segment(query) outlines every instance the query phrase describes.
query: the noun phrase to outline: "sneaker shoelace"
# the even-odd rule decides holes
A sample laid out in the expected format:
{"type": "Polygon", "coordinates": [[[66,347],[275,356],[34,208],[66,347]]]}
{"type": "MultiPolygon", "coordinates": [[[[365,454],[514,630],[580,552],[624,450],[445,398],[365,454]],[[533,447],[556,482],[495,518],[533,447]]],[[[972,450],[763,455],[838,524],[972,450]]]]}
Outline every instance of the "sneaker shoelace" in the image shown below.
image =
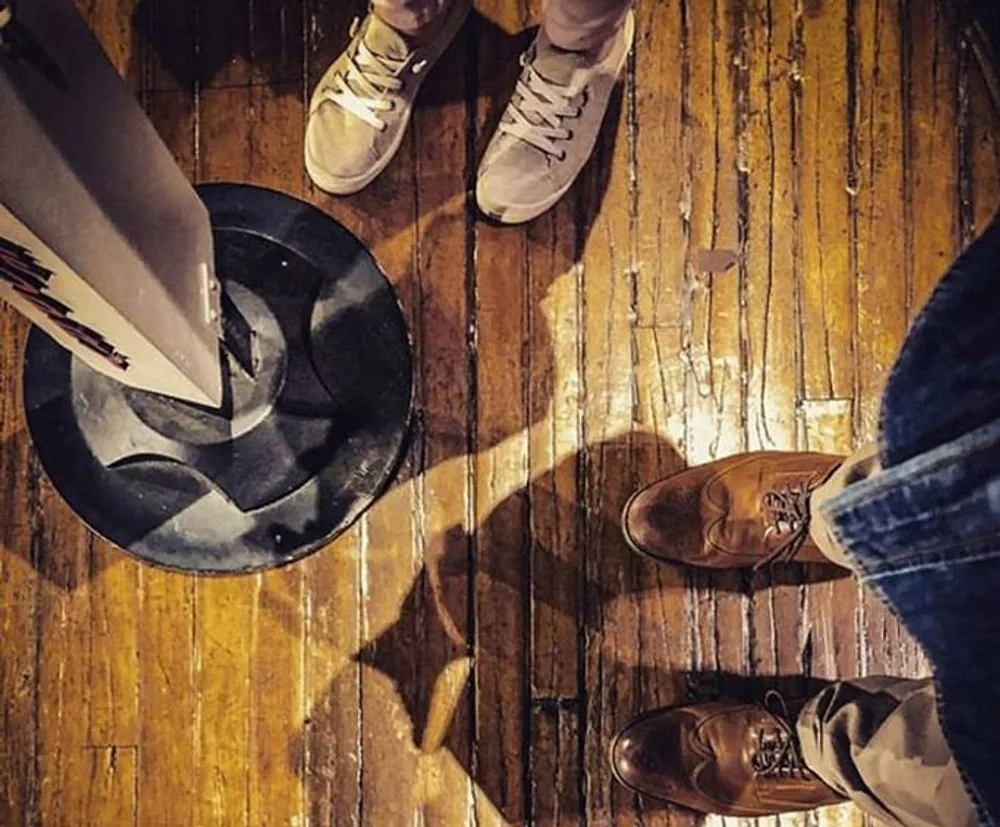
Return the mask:
{"type": "Polygon", "coordinates": [[[573,138],[573,131],[563,125],[564,120],[579,118],[583,110],[586,90],[573,94],[569,88],[548,80],[537,71],[533,64],[535,53],[532,49],[521,56],[520,62],[525,71],[520,76],[505,117],[499,125],[499,130],[525,142],[558,161],[566,160],[566,150],[558,145],[573,138]]]}
{"type": "MultiPolygon", "coordinates": [[[[375,129],[383,131],[387,124],[379,115],[393,109],[396,103],[387,97],[389,93],[401,91],[404,84],[402,75],[413,53],[397,58],[377,53],[370,48],[363,37],[359,38],[360,20],[355,18],[349,35],[356,40],[347,70],[334,76],[332,84],[324,93],[326,99],[354,115],[375,129]]],[[[426,66],[426,61],[416,61],[410,70],[418,75],[426,66]]]]}
{"type": "Polygon", "coordinates": [[[787,779],[791,778],[810,779],[815,777],[811,770],[807,767],[801,752],[798,740],[789,721],[790,717],[786,701],[777,690],[768,690],[761,705],[773,720],[773,727],[760,727],[754,735],[754,748],[750,756],[750,764],[755,777],[774,779],[787,779]]]}
{"type": "Polygon", "coordinates": [[[767,514],[767,525],[764,536],[765,540],[772,536],[784,537],[781,543],[769,554],[754,565],[755,570],[770,564],[779,562],[790,563],[808,538],[810,516],[809,507],[810,496],[818,485],[803,484],[778,488],[767,492],[763,495],[762,504],[767,514]]]}

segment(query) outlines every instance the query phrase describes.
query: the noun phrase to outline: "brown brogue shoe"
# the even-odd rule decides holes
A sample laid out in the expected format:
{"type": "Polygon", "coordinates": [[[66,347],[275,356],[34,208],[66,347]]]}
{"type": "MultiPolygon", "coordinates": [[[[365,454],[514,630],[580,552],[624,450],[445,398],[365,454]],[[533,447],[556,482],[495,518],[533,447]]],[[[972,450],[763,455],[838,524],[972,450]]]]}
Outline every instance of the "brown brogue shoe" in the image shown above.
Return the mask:
{"type": "Polygon", "coordinates": [[[776,562],[831,563],[809,537],[809,503],[811,495],[843,461],[842,457],[813,453],[777,452],[754,452],[734,456],[681,471],[639,490],[630,498],[623,513],[623,532],[633,550],[662,562],[713,568],[756,568],[776,562]]]}
{"type": "Polygon", "coordinates": [[[845,799],[822,782],[804,763],[789,709],[781,695],[772,689],[761,704],[719,701],[658,710],[645,714],[631,723],[616,737],[611,751],[612,768],[619,782],[634,791],[703,813],[743,817],[755,817],[810,809],[840,803],[845,799]]]}

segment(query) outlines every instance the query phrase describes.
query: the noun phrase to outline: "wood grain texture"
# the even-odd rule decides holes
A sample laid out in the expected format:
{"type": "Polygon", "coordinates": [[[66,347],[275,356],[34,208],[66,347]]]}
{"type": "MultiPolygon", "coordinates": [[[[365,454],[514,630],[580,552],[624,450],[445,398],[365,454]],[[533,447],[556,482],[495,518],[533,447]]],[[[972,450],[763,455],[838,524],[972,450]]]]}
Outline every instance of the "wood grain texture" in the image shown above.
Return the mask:
{"type": "Polygon", "coordinates": [[[39,555],[40,576],[54,582],[71,584],[71,588],[46,588],[40,596],[37,610],[41,617],[41,632],[36,673],[38,705],[38,720],[35,734],[39,777],[38,812],[58,823],[85,824],[93,759],[88,745],[89,709],[92,689],[89,678],[90,610],[88,583],[91,575],[90,562],[93,539],[46,482],[41,485],[39,508],[45,515],[40,538],[45,550],[39,555]]]}
{"type": "MultiPolygon", "coordinates": [[[[746,450],[747,383],[746,362],[748,351],[745,309],[748,283],[746,146],[749,78],[745,59],[747,10],[739,6],[713,3],[688,5],[686,24],[687,59],[685,67],[684,103],[689,115],[683,136],[686,164],[684,214],[688,231],[685,273],[688,294],[684,322],[684,355],[687,365],[683,411],[686,417],[684,455],[689,465],[709,461],[746,450]],[[736,252],[736,266],[713,273],[702,266],[705,251],[728,250],[736,252]],[[700,33],[713,32],[711,41],[700,33]]],[[[739,573],[691,573],[692,670],[699,675],[719,670],[736,674],[746,669],[745,621],[749,608],[744,579],[739,573]]]]}
{"type": "MultiPolygon", "coordinates": [[[[692,444],[687,396],[702,398],[693,387],[691,349],[691,265],[700,251],[692,240],[693,168],[700,165],[699,178],[703,185],[716,181],[719,164],[714,152],[714,135],[726,127],[718,123],[709,101],[692,94],[686,80],[697,70],[702,78],[716,77],[716,66],[727,64],[730,47],[718,38],[696,38],[707,58],[696,58],[692,30],[714,31],[715,14],[726,14],[714,4],[645,4],[637,6],[637,38],[633,84],[634,162],[639,181],[634,196],[635,221],[633,227],[636,280],[632,334],[634,400],[631,431],[627,445],[632,475],[639,482],[653,480],[683,467],[683,454],[692,444]],[[690,149],[695,133],[708,149],[696,159],[690,149]],[[677,32],[682,32],[681,48],[677,49],[677,32]]],[[[619,716],[682,701],[685,674],[697,666],[693,642],[699,638],[693,616],[697,601],[687,572],[646,563],[637,566],[635,590],[611,591],[604,613],[606,625],[614,626],[620,613],[636,616],[634,646],[618,648],[625,667],[634,672],[638,689],[619,716]]],[[[675,823],[669,812],[648,800],[641,803],[644,823],[656,825],[675,823]]],[[[713,222],[714,186],[702,186],[707,203],[697,204],[702,228],[713,222]]],[[[617,531],[612,526],[611,541],[627,555],[617,531]]],[[[740,280],[731,270],[718,278],[740,280]]],[[[629,823],[628,807],[621,821],[629,823]]]]}
{"type": "MultiPolygon", "coordinates": [[[[475,560],[473,598],[475,675],[475,726],[478,739],[475,780],[509,823],[525,823],[530,817],[528,766],[530,743],[530,689],[527,670],[530,660],[530,554],[528,476],[528,395],[529,356],[527,259],[529,246],[526,230],[478,222],[474,229],[476,270],[473,281],[474,378],[473,425],[473,514],[476,525],[472,551],[475,560]]],[[[505,32],[516,33],[533,23],[529,9],[498,0],[479,6],[484,19],[501,30],[478,40],[477,68],[476,152],[481,156],[496,125],[505,99],[518,75],[505,32]]]]}
{"type": "MultiPolygon", "coordinates": [[[[852,9],[845,2],[824,14],[810,13],[807,8],[795,21],[801,76],[797,89],[795,123],[799,167],[796,181],[798,193],[801,261],[799,288],[801,362],[798,445],[807,450],[839,455],[849,455],[854,447],[855,378],[857,299],[851,219],[855,194],[853,149],[853,65],[848,46],[854,23],[852,9]]],[[[844,578],[812,585],[804,595],[800,661],[804,677],[828,680],[856,671],[859,635],[858,586],[852,579],[844,578]]]]}
{"type": "Polygon", "coordinates": [[[955,60],[956,26],[953,9],[923,0],[908,0],[902,44],[905,91],[904,104],[908,162],[904,167],[906,205],[913,214],[907,222],[908,242],[908,285],[907,306],[911,317],[923,306],[931,290],[950,265],[959,249],[960,242],[959,129],[959,88],[960,60],[955,60]]]}
{"type": "MultiPolygon", "coordinates": [[[[851,225],[853,161],[850,152],[853,133],[849,104],[852,79],[848,56],[848,6],[845,2],[826,14],[803,14],[796,20],[800,79],[797,88],[795,124],[799,164],[797,180],[801,259],[800,300],[802,343],[802,390],[805,399],[852,399],[854,391],[855,278],[852,270],[851,225]]],[[[829,451],[850,451],[852,441],[849,431],[847,443],[831,443],[829,451]]]]}
{"type": "MultiPolygon", "coordinates": [[[[988,223],[1000,203],[999,118],[976,52],[946,0],[731,0],[638,2],[635,49],[590,163],[567,195],[550,213],[524,227],[500,227],[479,217],[472,197],[475,169],[518,74],[518,60],[543,12],[539,0],[483,0],[424,88],[399,154],[370,188],[350,198],[332,198],[310,186],[301,164],[308,96],[366,5],[315,0],[76,0],[192,181],[247,181],[306,198],[337,218],[370,247],[399,293],[414,343],[416,413],[411,447],[396,482],[358,524],[329,547],[287,569],[246,578],[198,579],[142,567],[90,534],[50,487],[34,455],[23,418],[20,373],[26,323],[0,307],[0,721],[0,822],[4,825],[319,825],[466,827],[655,827],[695,823],[693,817],[629,794],[612,779],[606,752],[617,729],[644,709],[739,689],[758,677],[799,693],[808,678],[927,672],[922,655],[877,599],[848,578],[826,580],[801,571],[704,574],[656,566],[628,551],[617,522],[633,489],[683,467],[750,449],[809,449],[844,455],[876,435],[880,392],[908,325],[952,257],[988,223]]],[[[780,822],[835,826],[867,822],[849,806],[780,822]]]]}
{"type": "MultiPolygon", "coordinates": [[[[855,133],[858,192],[855,204],[855,240],[858,292],[858,426],[855,434],[864,443],[876,438],[882,386],[887,379],[907,327],[909,292],[906,275],[906,222],[910,207],[906,194],[907,170],[903,163],[885,164],[884,157],[905,157],[907,141],[903,86],[895,78],[903,68],[903,33],[899,26],[902,0],[858,5],[854,22],[857,68],[855,83],[857,98],[855,133]]],[[[899,623],[874,595],[866,591],[861,597],[861,662],[865,674],[906,673],[907,649],[899,623]]]]}
{"type": "Polygon", "coordinates": [[[39,479],[41,472],[32,455],[22,412],[23,402],[20,385],[21,355],[28,326],[26,320],[5,305],[0,310],[0,373],[3,383],[0,395],[0,478],[5,489],[0,505],[0,635],[7,644],[0,660],[0,773],[0,822],[18,825],[37,821],[39,798],[39,759],[37,738],[39,706],[37,675],[41,641],[38,606],[41,592],[46,586],[38,574],[37,563],[44,546],[43,525],[39,512],[39,479]]]}

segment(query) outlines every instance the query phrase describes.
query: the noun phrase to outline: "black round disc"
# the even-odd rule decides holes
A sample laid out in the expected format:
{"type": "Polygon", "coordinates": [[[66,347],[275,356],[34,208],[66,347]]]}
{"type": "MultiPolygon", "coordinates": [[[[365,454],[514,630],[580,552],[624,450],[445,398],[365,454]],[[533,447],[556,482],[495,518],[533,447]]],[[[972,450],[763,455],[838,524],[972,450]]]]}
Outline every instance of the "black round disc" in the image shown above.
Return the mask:
{"type": "Polygon", "coordinates": [[[281,565],[306,556],[345,530],[380,495],[397,469],[406,441],[412,402],[411,344],[396,295],[369,252],[341,225],[308,203],[253,186],[218,184],[198,188],[212,219],[217,273],[227,300],[253,332],[253,375],[248,375],[228,352],[223,352],[224,405],[217,411],[126,387],[88,368],[36,327],[28,337],[24,379],[27,422],[42,465],[60,494],[93,530],[144,561],[175,569],[211,573],[247,572],[281,565]]]}

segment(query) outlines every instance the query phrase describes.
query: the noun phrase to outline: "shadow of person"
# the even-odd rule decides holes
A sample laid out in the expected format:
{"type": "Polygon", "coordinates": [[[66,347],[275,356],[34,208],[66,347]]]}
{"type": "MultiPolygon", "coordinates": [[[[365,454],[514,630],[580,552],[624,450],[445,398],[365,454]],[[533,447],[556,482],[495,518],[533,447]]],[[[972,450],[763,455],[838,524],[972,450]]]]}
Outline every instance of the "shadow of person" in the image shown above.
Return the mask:
{"type": "Polygon", "coordinates": [[[267,84],[276,96],[301,96],[303,67],[312,58],[326,67],[345,45],[352,18],[365,15],[365,4],[358,2],[324,2],[313,8],[311,3],[289,3],[285,0],[184,0],[170,3],[160,0],[138,0],[132,15],[133,29],[143,41],[153,68],[153,92],[172,88],[192,96],[196,87],[202,89],[252,84],[267,84]]]}
{"type": "MultiPolygon", "coordinates": [[[[167,77],[173,88],[192,94],[196,85],[204,89],[242,83],[267,83],[277,95],[300,95],[304,58],[314,82],[346,46],[352,21],[367,14],[367,2],[320,2],[314,9],[280,0],[204,0],[197,4],[190,0],[166,3],[156,0],[138,0],[132,15],[132,26],[145,43],[157,71],[166,76],[152,91],[161,91],[167,77]],[[308,36],[305,55],[303,32],[308,36]]],[[[482,41],[489,44],[489,53],[498,60],[509,60],[528,44],[524,34],[511,36],[483,15],[473,10],[466,31],[474,30],[482,41]]],[[[421,96],[424,105],[435,107],[464,100],[467,93],[463,72],[438,72],[442,77],[430,93],[421,96]]],[[[444,55],[445,66],[454,55],[444,55]]]]}
{"type": "MultiPolygon", "coordinates": [[[[425,563],[402,602],[396,619],[356,653],[358,668],[394,709],[395,733],[406,722],[400,757],[414,750],[425,757],[446,751],[450,767],[465,779],[506,824],[569,825],[585,808],[569,773],[565,786],[532,794],[527,761],[557,761],[586,754],[586,771],[600,774],[604,787],[612,788],[604,757],[610,733],[626,722],[626,711],[639,705],[643,685],[657,684],[656,700],[680,694],[684,686],[670,668],[644,660],[635,643],[607,648],[602,635],[621,605],[630,604],[637,592],[660,591],[672,600],[683,600],[683,575],[649,567],[626,548],[616,525],[619,513],[643,469],[679,468],[680,459],[666,441],[648,433],[629,433],[571,454],[490,509],[473,534],[454,524],[428,541],[425,563]],[[599,708],[587,699],[590,668],[620,688],[619,711],[603,710],[600,727],[588,727],[585,720],[599,708]],[[471,658],[474,676],[457,688],[442,716],[441,679],[454,665],[471,658]],[[550,742],[543,734],[565,716],[573,720],[571,745],[550,742]],[[601,494],[586,494],[600,484],[601,494]],[[562,759],[555,751],[569,747],[562,759]]],[[[342,716],[359,714],[324,698],[313,708],[307,729],[291,745],[292,764],[305,760],[311,812],[320,816],[332,791],[329,776],[319,771],[347,747],[326,735],[344,731],[342,716]]],[[[394,823],[396,807],[446,806],[440,794],[387,805],[386,823],[394,823]]],[[[339,671],[326,692],[329,699],[344,697],[340,683],[358,681],[357,671],[339,671]]],[[[614,790],[616,807],[635,806],[626,791],[614,790]]],[[[382,728],[383,713],[376,713],[372,731],[382,728]]]]}
{"type": "MultiPolygon", "coordinates": [[[[405,720],[406,743],[415,761],[444,761],[456,784],[464,784],[504,824],[568,827],[587,813],[651,813],[668,807],[633,795],[614,781],[606,758],[615,734],[642,710],[713,697],[747,697],[762,681],[723,673],[688,674],[689,642],[677,638],[693,580],[704,576],[711,585],[732,576],[727,573],[703,575],[651,563],[629,551],[618,526],[622,507],[638,485],[682,468],[682,459],[669,443],[652,433],[630,432],[575,451],[495,503],[470,533],[454,522],[426,540],[424,561],[392,620],[382,625],[353,657],[357,669],[338,672],[310,716],[308,729],[293,740],[291,756],[304,769],[311,810],[319,815],[331,794],[330,777],[320,771],[351,745],[325,735],[345,732],[344,715],[356,723],[359,713],[333,701],[346,695],[342,682],[373,681],[394,710],[395,732],[405,720]],[[442,701],[443,676],[464,661],[472,666],[472,677],[452,686],[447,702],[442,701]],[[587,790],[576,781],[586,775],[587,790]]],[[[450,806],[447,791],[420,792],[386,805],[391,810],[450,806]]],[[[359,720],[363,739],[383,729],[383,712],[366,703],[359,720]]],[[[804,678],[781,679],[767,683],[799,698],[813,686],[804,678]]],[[[698,815],[671,812],[670,820],[698,824],[698,815]]],[[[753,577],[734,582],[752,590],[753,577]]],[[[368,754],[384,754],[383,744],[368,754]]]]}

